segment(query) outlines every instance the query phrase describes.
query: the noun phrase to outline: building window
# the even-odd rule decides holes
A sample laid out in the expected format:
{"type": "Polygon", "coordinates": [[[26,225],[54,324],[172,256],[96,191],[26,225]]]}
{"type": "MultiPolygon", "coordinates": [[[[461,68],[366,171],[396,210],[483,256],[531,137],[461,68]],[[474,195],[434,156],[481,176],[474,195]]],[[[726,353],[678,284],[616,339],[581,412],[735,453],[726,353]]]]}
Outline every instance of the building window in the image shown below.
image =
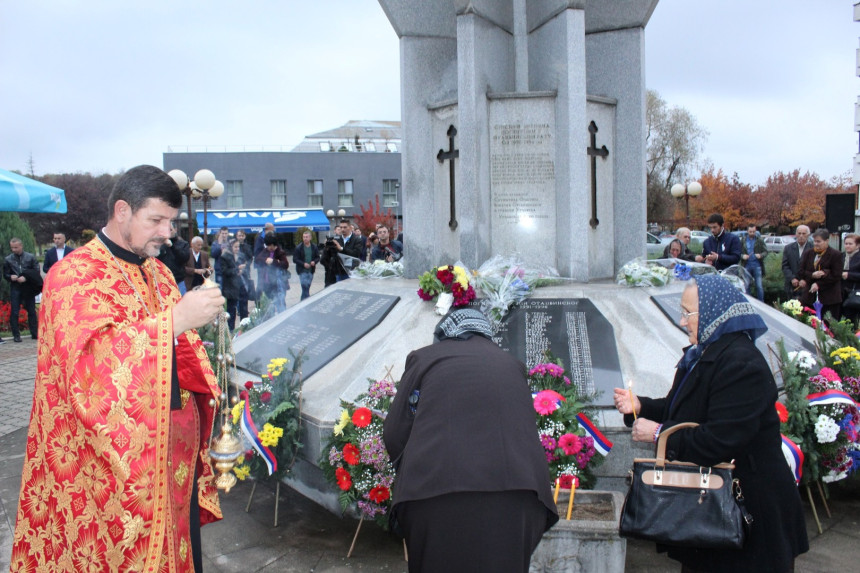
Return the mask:
{"type": "Polygon", "coordinates": [[[287,180],[271,180],[271,207],[287,207],[287,180]]]}
{"type": "Polygon", "coordinates": [[[365,151],[370,152],[376,152],[376,146],[374,142],[368,142],[365,142],[364,147],[365,145],[365,151]]]}
{"type": "Polygon", "coordinates": [[[332,147],[330,143],[331,142],[320,142],[319,144],[321,153],[322,152],[328,152],[332,151],[332,147]]]}
{"type": "Polygon", "coordinates": [[[353,200],[353,180],[338,180],[338,207],[351,207],[354,205],[353,200]]]}
{"type": "Polygon", "coordinates": [[[386,152],[397,152],[397,146],[396,144],[392,142],[388,142],[387,144],[386,142],[386,152]]]}
{"type": "Polygon", "coordinates": [[[225,192],[227,199],[227,209],[239,208],[243,208],[243,180],[229,180],[225,182],[225,192]]]}
{"type": "Polygon", "coordinates": [[[398,202],[397,193],[399,185],[399,181],[395,179],[383,179],[383,207],[392,207],[397,206],[398,202]]]}
{"type": "Polygon", "coordinates": [[[308,207],[323,207],[323,180],[308,180],[308,207]]]}

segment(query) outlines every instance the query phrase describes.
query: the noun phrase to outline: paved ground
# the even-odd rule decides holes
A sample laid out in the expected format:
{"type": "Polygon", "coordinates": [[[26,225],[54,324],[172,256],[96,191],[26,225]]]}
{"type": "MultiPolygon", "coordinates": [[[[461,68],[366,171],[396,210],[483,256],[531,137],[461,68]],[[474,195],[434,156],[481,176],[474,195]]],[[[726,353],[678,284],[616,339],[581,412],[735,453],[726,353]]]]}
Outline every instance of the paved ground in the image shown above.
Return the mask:
{"type": "MultiPolygon", "coordinates": [[[[275,486],[261,483],[257,488],[248,512],[244,511],[251,492],[251,482],[244,482],[222,497],[223,521],[203,528],[204,568],[207,573],[288,572],[338,573],[353,570],[407,572],[401,542],[368,523],[362,527],[351,558],[346,558],[357,522],[334,515],[282,485],[278,507],[278,528],[273,527],[275,512],[275,486]]],[[[8,569],[26,437],[36,364],[36,342],[25,336],[21,344],[9,342],[0,346],[0,399],[3,405],[3,415],[0,419],[0,572],[8,569]]],[[[827,519],[816,493],[816,500],[825,533],[819,535],[807,501],[805,509],[812,550],[797,561],[797,572],[855,571],[860,560],[860,478],[832,486],[830,506],[833,516],[827,519]]],[[[680,571],[680,566],[655,552],[652,544],[630,541],[627,545],[626,572],[661,573],[680,571]]],[[[295,304],[301,294],[297,282],[287,296],[288,305],[295,304]]],[[[322,274],[317,272],[311,293],[322,289],[322,274]]]]}

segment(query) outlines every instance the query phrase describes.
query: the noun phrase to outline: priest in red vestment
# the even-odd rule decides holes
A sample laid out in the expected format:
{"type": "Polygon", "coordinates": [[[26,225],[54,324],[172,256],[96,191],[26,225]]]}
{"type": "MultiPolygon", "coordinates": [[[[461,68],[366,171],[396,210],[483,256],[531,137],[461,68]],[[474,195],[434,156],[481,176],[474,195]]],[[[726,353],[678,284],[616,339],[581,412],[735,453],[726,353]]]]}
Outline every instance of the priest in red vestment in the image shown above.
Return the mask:
{"type": "Polygon", "coordinates": [[[170,270],[155,257],[170,232],[183,198],[174,180],[158,168],[139,165],[121,176],[108,200],[109,220],[97,237],[56,264],[47,277],[40,313],[38,364],[11,562],[11,571],[101,571],[189,572],[201,570],[200,525],[222,518],[207,450],[220,391],[195,328],[213,321],[225,302],[217,288],[198,290],[181,297],[170,270]]]}

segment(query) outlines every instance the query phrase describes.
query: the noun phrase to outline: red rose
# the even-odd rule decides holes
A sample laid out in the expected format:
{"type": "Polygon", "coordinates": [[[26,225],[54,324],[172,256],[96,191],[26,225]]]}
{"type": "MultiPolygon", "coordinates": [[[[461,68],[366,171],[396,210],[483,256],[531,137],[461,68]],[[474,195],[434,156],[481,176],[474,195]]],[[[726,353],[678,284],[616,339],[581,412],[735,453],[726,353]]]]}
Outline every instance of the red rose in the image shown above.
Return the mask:
{"type": "Polygon", "coordinates": [[[266,391],[268,392],[263,392],[260,396],[260,401],[265,404],[269,402],[272,396],[271,392],[266,391]]]}
{"type": "Polygon", "coordinates": [[[248,458],[253,457],[255,450],[251,449],[248,449],[245,453],[245,457],[248,458]]]}
{"type": "Polygon", "coordinates": [[[240,399],[242,400],[246,400],[248,399],[248,395],[247,391],[242,390],[239,394],[240,399]]]}
{"type": "Polygon", "coordinates": [[[390,492],[388,488],[380,485],[375,487],[369,492],[368,497],[370,500],[376,503],[382,503],[390,498],[390,492]]]}
{"type": "Polygon", "coordinates": [[[359,450],[354,444],[349,443],[344,446],[343,451],[343,458],[346,463],[350,465],[355,465],[359,463],[360,459],[360,454],[359,450]]]}
{"type": "Polygon", "coordinates": [[[339,488],[344,491],[348,491],[352,486],[352,481],[351,476],[347,470],[343,468],[336,468],[336,480],[339,488]]]}
{"type": "Polygon", "coordinates": [[[356,409],[352,417],[352,421],[356,427],[363,428],[369,425],[371,421],[372,415],[371,411],[368,408],[363,407],[356,409]]]}
{"type": "Polygon", "coordinates": [[[251,390],[252,389],[254,385],[253,381],[246,381],[246,382],[244,385],[247,390],[251,390]]]}
{"type": "Polygon", "coordinates": [[[788,421],[789,415],[788,411],[784,405],[780,402],[776,402],[775,405],[781,423],[785,423],[788,421]]]}

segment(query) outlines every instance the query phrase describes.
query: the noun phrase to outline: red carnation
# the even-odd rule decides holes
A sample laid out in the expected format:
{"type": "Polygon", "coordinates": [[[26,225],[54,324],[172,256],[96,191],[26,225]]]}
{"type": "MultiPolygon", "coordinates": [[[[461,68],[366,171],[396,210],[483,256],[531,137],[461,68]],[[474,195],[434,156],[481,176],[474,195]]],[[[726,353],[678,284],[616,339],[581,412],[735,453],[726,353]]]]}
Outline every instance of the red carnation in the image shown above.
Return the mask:
{"type": "Polygon", "coordinates": [[[371,421],[372,415],[371,411],[368,408],[363,407],[356,409],[352,417],[352,421],[356,427],[363,428],[369,425],[371,421]]]}
{"type": "Polygon", "coordinates": [[[343,458],[346,463],[350,465],[355,465],[359,463],[360,459],[360,454],[359,450],[354,444],[349,443],[344,446],[343,451],[343,458]]]}
{"type": "Polygon", "coordinates": [[[253,381],[246,381],[246,382],[244,385],[244,386],[247,390],[251,390],[252,389],[254,385],[253,381]]]}
{"type": "Polygon", "coordinates": [[[789,415],[788,411],[784,405],[780,402],[776,402],[775,405],[781,423],[785,423],[788,421],[789,415]]]}
{"type": "Polygon", "coordinates": [[[424,291],[424,290],[419,288],[417,292],[418,295],[421,299],[425,301],[429,301],[433,299],[434,295],[429,294],[424,291]]]}
{"type": "Polygon", "coordinates": [[[253,457],[255,450],[251,449],[247,449],[245,453],[245,457],[248,458],[253,457]]]}
{"type": "Polygon", "coordinates": [[[446,268],[442,268],[438,269],[436,274],[437,278],[443,285],[448,286],[452,284],[454,280],[454,275],[452,271],[453,270],[450,266],[446,268]]]}
{"type": "Polygon", "coordinates": [[[370,500],[376,503],[382,503],[390,498],[390,492],[388,488],[384,486],[380,485],[375,487],[369,492],[368,497],[370,500]]]}
{"type": "Polygon", "coordinates": [[[347,470],[343,468],[336,468],[336,480],[338,485],[340,489],[344,491],[348,491],[352,486],[352,480],[351,476],[347,470]]]}
{"type": "Polygon", "coordinates": [[[260,396],[260,401],[265,404],[269,402],[272,396],[271,392],[266,391],[268,392],[263,392],[260,396]]]}

